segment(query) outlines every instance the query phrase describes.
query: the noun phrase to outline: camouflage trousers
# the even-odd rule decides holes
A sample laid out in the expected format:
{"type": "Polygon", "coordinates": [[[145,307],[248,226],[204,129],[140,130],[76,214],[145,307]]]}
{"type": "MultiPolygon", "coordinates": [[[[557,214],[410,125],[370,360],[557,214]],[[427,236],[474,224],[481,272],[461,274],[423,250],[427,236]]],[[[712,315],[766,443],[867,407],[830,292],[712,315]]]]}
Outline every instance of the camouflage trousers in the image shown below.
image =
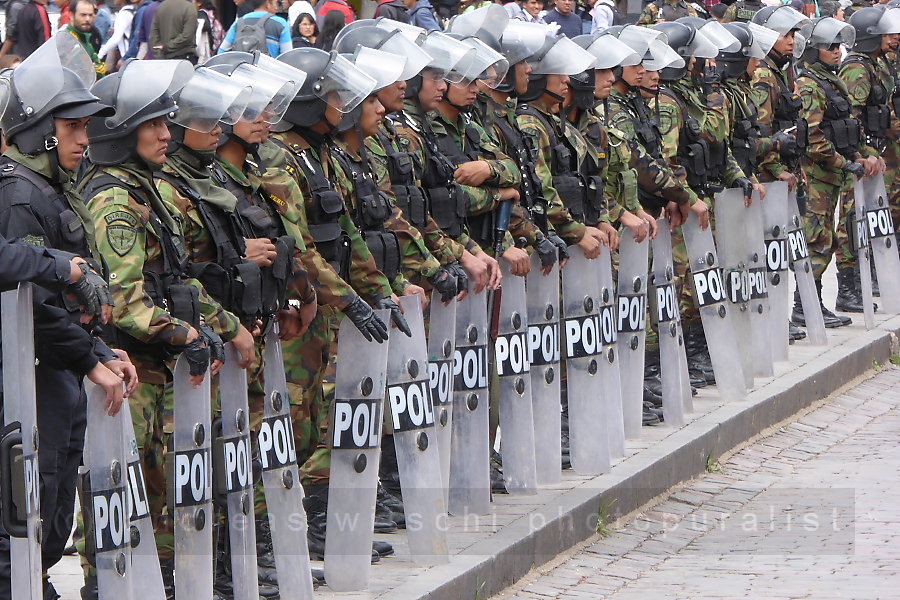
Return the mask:
{"type": "Polygon", "coordinates": [[[320,306],[317,314],[306,333],[302,337],[283,343],[283,351],[295,440],[303,485],[322,485],[328,482],[330,475],[330,449],[328,441],[329,418],[334,396],[335,367],[337,358],[337,337],[341,316],[339,312],[327,306],[320,306]]]}
{"type": "MultiPolygon", "coordinates": [[[[833,255],[840,248],[835,220],[835,212],[841,200],[841,186],[833,185],[819,181],[811,180],[808,189],[807,211],[803,218],[806,236],[815,279],[819,281],[830,263],[833,255]]],[[[839,259],[839,268],[842,263],[847,264],[847,255],[839,259]]],[[[844,239],[845,247],[848,242],[845,232],[844,239]]],[[[854,264],[851,256],[850,265],[854,264]]],[[[844,213],[843,205],[840,212],[844,213]]]]}

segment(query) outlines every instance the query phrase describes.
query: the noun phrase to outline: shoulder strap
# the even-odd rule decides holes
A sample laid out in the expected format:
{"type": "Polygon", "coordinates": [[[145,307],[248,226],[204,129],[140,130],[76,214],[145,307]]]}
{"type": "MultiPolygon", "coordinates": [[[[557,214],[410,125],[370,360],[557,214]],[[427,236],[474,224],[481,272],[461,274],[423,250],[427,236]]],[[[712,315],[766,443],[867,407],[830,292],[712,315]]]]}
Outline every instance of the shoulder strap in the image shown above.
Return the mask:
{"type": "Polygon", "coordinates": [[[41,193],[49,199],[60,194],[48,183],[46,179],[18,162],[10,160],[4,164],[0,170],[0,177],[12,178],[16,178],[24,180],[30,183],[40,190],[41,193]]]}

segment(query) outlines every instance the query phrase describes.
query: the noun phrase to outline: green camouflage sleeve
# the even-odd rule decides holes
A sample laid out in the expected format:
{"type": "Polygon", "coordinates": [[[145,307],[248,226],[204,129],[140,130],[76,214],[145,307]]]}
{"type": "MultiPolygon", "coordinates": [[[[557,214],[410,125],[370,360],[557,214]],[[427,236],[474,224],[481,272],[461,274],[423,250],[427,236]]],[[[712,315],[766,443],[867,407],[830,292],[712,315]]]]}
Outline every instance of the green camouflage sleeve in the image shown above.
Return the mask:
{"type": "Polygon", "coordinates": [[[659,9],[656,3],[649,3],[644,8],[636,24],[639,26],[650,26],[655,25],[658,19],[659,9]]]}
{"type": "Polygon", "coordinates": [[[485,131],[480,125],[473,121],[472,125],[477,129],[481,139],[481,148],[487,158],[493,174],[485,183],[486,185],[499,188],[508,187],[518,187],[521,183],[521,174],[514,160],[504,152],[500,147],[485,131]]]}
{"type": "MultiPolygon", "coordinates": [[[[751,82],[751,89],[750,98],[757,107],[757,122],[774,135],[774,107],[780,92],[777,77],[768,66],[764,65],[757,69],[751,82]]],[[[783,173],[785,169],[773,144],[771,149],[767,152],[757,151],[758,158],[757,167],[760,172],[765,171],[775,180],[783,173]]]]}
{"type": "MultiPolygon", "coordinates": [[[[607,132],[609,143],[609,152],[607,170],[607,175],[604,179],[605,185],[605,195],[609,198],[616,200],[619,204],[633,213],[641,208],[638,196],[638,174],[630,164],[632,157],[629,146],[617,131],[610,128],[607,132]]],[[[617,214],[613,220],[619,219],[617,214]]]]}
{"type": "MultiPolygon", "coordinates": [[[[861,62],[848,62],[839,70],[839,77],[846,83],[851,106],[851,114],[862,123],[862,111],[866,104],[872,89],[871,75],[868,70],[861,62]]],[[[877,149],[863,142],[861,146],[861,154],[865,157],[882,155],[877,149]]]]}
{"type": "Polygon", "coordinates": [[[739,178],[747,176],[752,179],[753,175],[746,176],[732,154],[731,143],[731,133],[733,125],[733,113],[725,93],[720,89],[714,90],[708,95],[707,114],[704,124],[704,133],[710,139],[711,143],[723,144],[725,151],[725,171],[722,179],[726,186],[731,186],[739,178]]]}
{"type": "Polygon", "coordinates": [[[808,160],[818,166],[837,170],[842,169],[847,160],[835,151],[834,147],[825,135],[822,125],[826,103],[826,97],[817,84],[810,79],[801,77],[798,81],[802,102],[801,117],[807,121],[809,129],[809,142],[807,153],[808,160]]]}
{"type": "Polygon", "coordinates": [[[661,151],[667,162],[662,163],[650,155],[641,145],[634,141],[627,141],[631,150],[631,160],[630,165],[636,172],[638,186],[651,194],[663,197],[667,201],[691,205],[697,200],[697,196],[686,183],[686,173],[683,167],[678,164],[677,156],[680,132],[680,114],[678,106],[668,96],[659,95],[659,126],[662,138],[661,151]]]}

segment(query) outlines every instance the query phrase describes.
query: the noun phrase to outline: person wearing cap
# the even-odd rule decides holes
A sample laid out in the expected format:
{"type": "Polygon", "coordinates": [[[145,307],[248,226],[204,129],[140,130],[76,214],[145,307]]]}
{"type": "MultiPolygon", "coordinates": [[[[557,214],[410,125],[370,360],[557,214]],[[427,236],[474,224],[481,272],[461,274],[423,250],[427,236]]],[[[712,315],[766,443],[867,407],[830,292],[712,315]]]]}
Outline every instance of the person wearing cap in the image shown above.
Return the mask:
{"type": "MultiPolygon", "coordinates": [[[[43,573],[61,560],[72,527],[77,473],[81,461],[86,424],[86,402],[83,380],[84,376],[106,391],[107,412],[114,415],[123,407],[123,378],[131,394],[139,381],[126,353],[116,353],[92,333],[95,327],[108,322],[112,301],[100,274],[106,275],[105,266],[94,239],[92,222],[72,184],[87,143],[86,125],[93,118],[101,119],[112,111],[88,90],[96,76],[90,59],[74,38],[64,35],[43,44],[9,78],[10,95],[0,120],[8,145],[0,164],[0,239],[17,239],[41,247],[47,256],[81,256],[79,266],[103,287],[106,298],[100,318],[83,315],[72,289],[59,285],[34,288],[34,315],[36,366],[37,425],[39,430],[38,468],[41,479],[41,515],[45,527],[41,545],[43,573]],[[46,89],[58,89],[54,94],[46,94],[46,89]],[[63,58],[68,62],[71,68],[63,67],[63,58]]],[[[10,539],[0,527],[0,579],[0,598],[10,599],[10,539]]],[[[58,597],[51,582],[44,577],[44,597],[58,597]]],[[[29,263],[17,266],[25,279],[29,263]]]]}
{"type": "MultiPolygon", "coordinates": [[[[847,86],[853,115],[862,125],[865,137],[861,150],[863,157],[878,156],[883,161],[891,160],[895,169],[884,169],[885,190],[893,191],[897,186],[896,172],[900,132],[892,127],[897,121],[891,101],[895,86],[895,79],[886,56],[900,45],[900,9],[879,5],[854,11],[849,20],[857,33],[854,45],[843,61],[838,74],[847,86]]],[[[841,211],[842,217],[838,222],[836,258],[838,270],[838,293],[835,304],[837,310],[844,312],[863,312],[861,283],[856,256],[846,228],[847,215],[855,214],[853,193],[848,193],[844,196],[841,211]]],[[[900,211],[900,206],[891,205],[895,221],[900,211]]]]}
{"type": "Polygon", "coordinates": [[[645,5],[641,14],[636,24],[640,26],[648,26],[653,25],[659,22],[674,21],[679,18],[687,16],[696,17],[699,15],[696,4],[685,0],[656,0],[645,5]]]}
{"type": "MultiPolygon", "coordinates": [[[[830,262],[837,246],[836,235],[835,211],[843,195],[851,190],[854,179],[879,172],[882,168],[880,159],[874,156],[864,158],[860,151],[864,142],[861,124],[852,114],[850,97],[845,83],[838,75],[843,43],[852,47],[856,33],[852,26],[832,18],[813,19],[802,27],[801,34],[807,42],[802,57],[803,67],[797,80],[798,92],[802,101],[800,116],[808,123],[809,148],[800,161],[808,184],[808,201],[803,219],[816,287],[819,295],[826,327],[839,327],[853,323],[849,317],[838,315],[825,308],[822,298],[822,277],[830,262]]],[[[802,326],[805,322],[799,295],[795,293],[792,321],[802,326]]]]}
{"type": "MultiPolygon", "coordinates": [[[[101,101],[116,108],[114,115],[88,123],[90,165],[83,173],[77,186],[93,219],[97,245],[110,270],[110,290],[116,303],[112,320],[119,342],[132,355],[142,384],[129,399],[142,468],[147,484],[148,501],[167,594],[174,593],[174,507],[168,506],[165,468],[168,443],[173,430],[173,403],[172,388],[175,359],[183,355],[189,366],[191,384],[199,385],[209,370],[215,375],[223,358],[223,341],[231,341],[243,333],[239,318],[224,309],[187,270],[188,254],[177,209],[163,201],[153,181],[153,172],[163,167],[170,138],[166,117],[178,108],[171,97],[190,80],[194,69],[188,61],[129,61],[123,69],[98,81],[91,90],[101,101]]],[[[245,368],[252,357],[243,355],[240,364],[245,368]]]]}

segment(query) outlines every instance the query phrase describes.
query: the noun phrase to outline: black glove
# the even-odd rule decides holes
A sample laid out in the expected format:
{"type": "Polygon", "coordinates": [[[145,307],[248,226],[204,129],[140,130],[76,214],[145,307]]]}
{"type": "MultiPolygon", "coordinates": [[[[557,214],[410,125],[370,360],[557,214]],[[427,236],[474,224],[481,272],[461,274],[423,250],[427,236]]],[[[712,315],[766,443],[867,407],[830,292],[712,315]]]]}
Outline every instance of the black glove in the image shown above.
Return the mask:
{"type": "Polygon", "coordinates": [[[208,324],[202,322],[197,329],[209,348],[210,352],[210,360],[213,361],[219,360],[224,362],[225,358],[224,343],[218,334],[214,332],[208,324]]]}
{"type": "Polygon", "coordinates": [[[570,255],[568,251],[568,245],[556,232],[551,230],[547,234],[547,238],[556,246],[558,253],[558,258],[560,262],[569,259],[570,255]]]}
{"type": "Polygon", "coordinates": [[[468,290],[469,278],[467,273],[460,263],[457,260],[445,266],[452,276],[456,276],[457,284],[457,293],[468,290]]]}
{"type": "Polygon", "coordinates": [[[79,263],[83,275],[78,280],[68,286],[69,291],[75,295],[79,303],[85,307],[85,313],[96,318],[101,317],[102,305],[110,306],[114,305],[107,283],[101,276],[91,270],[87,263],[79,263]]]}
{"type": "Polygon", "coordinates": [[[378,309],[389,309],[391,312],[391,320],[398,328],[402,332],[409,337],[413,334],[406,320],[403,316],[400,306],[390,298],[382,298],[375,303],[378,309]]]}
{"type": "Polygon", "coordinates": [[[204,375],[209,367],[210,361],[210,348],[202,334],[193,341],[183,347],[182,352],[189,364],[189,371],[191,376],[197,376],[204,375]]]}
{"type": "Polygon", "coordinates": [[[441,267],[435,274],[427,279],[433,288],[440,293],[442,302],[448,302],[454,298],[458,293],[457,286],[457,280],[456,276],[451,274],[446,268],[441,267]]]}
{"type": "Polygon", "coordinates": [[[859,163],[852,161],[847,161],[843,167],[843,170],[846,172],[856,176],[859,180],[865,176],[865,169],[863,165],[859,163]]]}
{"type": "Polygon", "coordinates": [[[558,256],[556,245],[541,233],[538,232],[534,246],[543,267],[549,267],[557,262],[558,256]]]}
{"type": "Polygon", "coordinates": [[[753,190],[753,183],[750,179],[743,177],[737,178],[734,182],[734,186],[738,188],[742,189],[743,193],[745,197],[751,197],[753,190]]]}
{"type": "Polygon", "coordinates": [[[343,309],[344,313],[360,331],[365,338],[369,341],[374,340],[380,344],[388,339],[388,332],[387,327],[383,321],[376,315],[371,307],[363,301],[361,297],[356,297],[348,306],[343,309]]]}
{"type": "Polygon", "coordinates": [[[798,147],[796,137],[793,133],[788,133],[781,131],[773,135],[773,139],[778,145],[779,154],[780,154],[782,158],[792,159],[800,156],[799,148],[798,147]]]}

